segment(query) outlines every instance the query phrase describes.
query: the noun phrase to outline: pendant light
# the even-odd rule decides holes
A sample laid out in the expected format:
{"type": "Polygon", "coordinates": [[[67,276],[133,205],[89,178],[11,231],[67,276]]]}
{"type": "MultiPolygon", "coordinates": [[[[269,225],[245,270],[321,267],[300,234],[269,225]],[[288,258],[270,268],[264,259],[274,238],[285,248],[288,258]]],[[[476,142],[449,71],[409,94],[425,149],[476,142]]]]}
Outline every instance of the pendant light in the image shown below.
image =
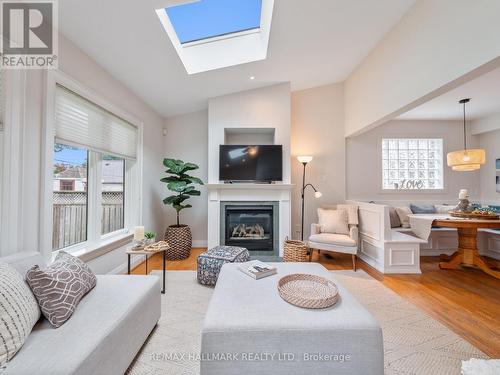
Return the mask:
{"type": "Polygon", "coordinates": [[[466,104],[470,102],[470,98],[466,98],[459,101],[460,104],[463,104],[463,120],[464,142],[464,150],[454,151],[447,154],[447,165],[451,167],[455,171],[471,171],[479,169],[481,165],[485,163],[486,158],[484,149],[467,149],[466,128],[466,104]]]}

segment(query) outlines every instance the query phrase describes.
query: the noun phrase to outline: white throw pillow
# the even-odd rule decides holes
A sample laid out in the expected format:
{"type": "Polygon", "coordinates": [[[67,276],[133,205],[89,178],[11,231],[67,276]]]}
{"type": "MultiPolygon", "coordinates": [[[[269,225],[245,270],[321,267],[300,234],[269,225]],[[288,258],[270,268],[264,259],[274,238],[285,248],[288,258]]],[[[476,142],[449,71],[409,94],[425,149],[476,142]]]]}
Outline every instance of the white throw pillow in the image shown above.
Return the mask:
{"type": "Polygon", "coordinates": [[[405,206],[406,207],[396,207],[396,211],[399,217],[401,222],[401,226],[404,228],[410,228],[410,224],[408,215],[412,214],[412,212],[410,208],[405,206]]]}
{"type": "Polygon", "coordinates": [[[455,206],[453,205],[446,205],[442,204],[444,205],[434,205],[435,209],[436,209],[436,213],[441,214],[447,214],[454,209],[455,206]]]}
{"type": "Polygon", "coordinates": [[[358,207],[357,205],[347,204],[338,204],[337,207],[338,210],[346,210],[348,215],[348,224],[351,225],[357,225],[359,224],[358,215],[358,207]]]}
{"type": "Polygon", "coordinates": [[[22,276],[18,271],[8,264],[4,263],[0,263],[0,364],[0,368],[6,365],[22,347],[27,337],[38,320],[40,316],[40,311],[36,300],[22,276]]]}
{"type": "Polygon", "coordinates": [[[348,219],[348,215],[346,210],[333,210],[318,208],[319,226],[320,224],[321,232],[324,233],[342,234],[349,235],[348,219]]]}

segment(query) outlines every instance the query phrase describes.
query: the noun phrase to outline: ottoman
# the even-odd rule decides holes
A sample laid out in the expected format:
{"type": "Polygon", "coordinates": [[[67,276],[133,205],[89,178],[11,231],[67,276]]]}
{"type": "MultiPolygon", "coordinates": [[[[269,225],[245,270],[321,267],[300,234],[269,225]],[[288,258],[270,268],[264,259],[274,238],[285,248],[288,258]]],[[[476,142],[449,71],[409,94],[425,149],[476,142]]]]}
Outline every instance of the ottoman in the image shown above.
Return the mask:
{"type": "Polygon", "coordinates": [[[239,270],[235,264],[227,264],[223,266],[208,309],[202,329],[201,362],[201,375],[259,374],[288,375],[300,374],[323,375],[339,374],[366,375],[384,375],[384,361],[382,331],[378,323],[368,311],[336,280],[333,274],[317,263],[270,263],[278,268],[278,274],[258,280],[252,279],[239,270]],[[278,279],[290,273],[308,273],[331,279],[337,284],[340,295],[339,301],[330,308],[318,310],[303,309],[289,304],[280,297],[277,288],[278,279]]]}
{"type": "Polygon", "coordinates": [[[230,246],[217,246],[199,255],[197,261],[197,278],[199,283],[205,285],[215,285],[217,281],[221,267],[226,263],[245,262],[250,260],[249,252],[246,248],[230,246]]]}

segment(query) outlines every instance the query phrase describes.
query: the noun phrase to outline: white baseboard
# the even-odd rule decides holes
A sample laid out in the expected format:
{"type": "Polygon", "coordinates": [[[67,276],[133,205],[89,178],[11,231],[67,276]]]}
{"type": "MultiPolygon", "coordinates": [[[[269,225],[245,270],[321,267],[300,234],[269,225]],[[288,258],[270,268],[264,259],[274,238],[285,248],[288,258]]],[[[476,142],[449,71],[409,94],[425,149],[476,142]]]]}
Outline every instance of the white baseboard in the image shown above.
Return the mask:
{"type": "MultiPolygon", "coordinates": [[[[125,262],[118,266],[107,273],[108,274],[126,274],[128,270],[128,264],[129,263],[125,262]]],[[[136,255],[131,257],[131,269],[137,266],[144,261],[143,257],[139,255],[136,255]]]]}
{"type": "Polygon", "coordinates": [[[206,240],[193,240],[192,245],[193,248],[206,248],[208,243],[208,241],[206,240]]]}

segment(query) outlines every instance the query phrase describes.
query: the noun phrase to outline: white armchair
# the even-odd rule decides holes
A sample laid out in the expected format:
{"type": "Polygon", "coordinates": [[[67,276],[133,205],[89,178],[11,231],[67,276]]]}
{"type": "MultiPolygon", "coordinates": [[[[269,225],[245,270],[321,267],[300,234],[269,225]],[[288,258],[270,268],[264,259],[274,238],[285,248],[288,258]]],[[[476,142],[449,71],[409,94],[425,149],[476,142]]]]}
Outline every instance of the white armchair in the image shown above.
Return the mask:
{"type": "Polygon", "coordinates": [[[344,234],[326,233],[321,233],[321,225],[314,223],[311,226],[311,234],[309,238],[308,245],[311,249],[310,254],[310,260],[314,250],[320,250],[350,254],[352,255],[353,270],[356,271],[356,263],[358,248],[358,221],[357,206],[347,205],[338,205],[336,209],[346,209],[349,217],[348,223],[349,227],[349,235],[344,234]]]}

